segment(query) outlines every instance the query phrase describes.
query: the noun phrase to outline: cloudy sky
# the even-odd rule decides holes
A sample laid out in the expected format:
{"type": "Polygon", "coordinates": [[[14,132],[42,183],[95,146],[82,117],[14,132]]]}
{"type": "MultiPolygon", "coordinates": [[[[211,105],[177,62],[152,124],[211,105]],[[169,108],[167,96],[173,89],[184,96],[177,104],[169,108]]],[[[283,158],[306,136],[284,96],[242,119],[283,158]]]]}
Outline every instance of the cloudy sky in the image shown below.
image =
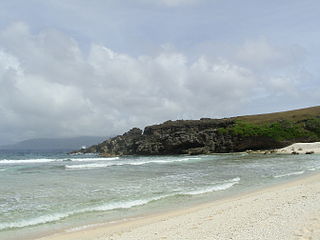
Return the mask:
{"type": "Polygon", "coordinates": [[[141,127],[171,119],[198,119],[202,117],[217,118],[245,114],[270,112],[319,105],[320,101],[320,38],[319,23],[320,2],[315,0],[161,0],[1,0],[0,8],[0,144],[38,137],[67,137],[83,135],[110,135],[119,134],[135,126],[141,127]]]}

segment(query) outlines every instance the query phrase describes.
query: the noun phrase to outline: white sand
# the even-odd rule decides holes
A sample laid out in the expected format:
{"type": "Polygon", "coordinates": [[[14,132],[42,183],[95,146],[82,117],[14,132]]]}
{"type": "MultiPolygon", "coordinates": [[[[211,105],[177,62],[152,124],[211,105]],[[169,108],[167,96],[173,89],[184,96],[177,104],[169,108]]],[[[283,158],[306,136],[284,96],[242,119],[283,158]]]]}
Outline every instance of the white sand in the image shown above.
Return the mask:
{"type": "Polygon", "coordinates": [[[41,238],[41,240],[204,240],[208,239],[213,240],[227,240],[231,239],[236,240],[308,240],[320,240],[320,173],[309,177],[273,187],[235,197],[225,199],[187,209],[161,214],[154,216],[147,216],[143,218],[119,224],[108,226],[101,226],[91,229],[81,230],[77,232],[61,233],[51,236],[41,238]]]}
{"type": "Polygon", "coordinates": [[[318,154],[320,154],[320,142],[315,142],[313,143],[296,143],[284,148],[278,149],[275,151],[278,153],[282,153],[291,154],[292,152],[296,152],[300,154],[304,154],[307,152],[312,152],[318,154]]]}

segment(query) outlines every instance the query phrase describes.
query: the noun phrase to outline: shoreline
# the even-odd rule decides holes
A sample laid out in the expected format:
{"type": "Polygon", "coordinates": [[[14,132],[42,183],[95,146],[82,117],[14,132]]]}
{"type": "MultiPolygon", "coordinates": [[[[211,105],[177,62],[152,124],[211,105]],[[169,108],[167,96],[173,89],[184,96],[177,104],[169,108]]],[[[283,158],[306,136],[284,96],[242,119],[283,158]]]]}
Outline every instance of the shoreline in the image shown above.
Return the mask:
{"type": "MultiPolygon", "coordinates": [[[[282,148],[269,149],[261,150],[248,150],[237,152],[216,152],[206,153],[202,155],[227,154],[243,153],[250,154],[303,154],[320,154],[320,142],[297,142],[282,148]]],[[[124,157],[137,156],[141,156],[139,155],[120,155],[108,154],[100,153],[99,156],[102,157],[124,157]]],[[[71,152],[67,154],[74,155],[89,154],[87,153],[80,153],[75,151],[75,153],[71,152]]],[[[177,155],[193,156],[197,156],[199,154],[179,154],[177,155]]],[[[152,156],[172,156],[169,154],[167,155],[149,155],[152,156]]]]}
{"type": "Polygon", "coordinates": [[[320,173],[314,173],[271,186],[248,192],[243,193],[206,203],[199,204],[192,207],[154,214],[142,216],[114,223],[109,223],[79,227],[80,231],[65,231],[39,238],[34,238],[34,240],[92,240],[151,239],[247,239],[313,239],[311,235],[320,236],[320,173]]]}
{"type": "Polygon", "coordinates": [[[274,150],[277,152],[275,153],[286,154],[320,154],[320,142],[314,142],[310,143],[295,143],[286,147],[274,150]]]}

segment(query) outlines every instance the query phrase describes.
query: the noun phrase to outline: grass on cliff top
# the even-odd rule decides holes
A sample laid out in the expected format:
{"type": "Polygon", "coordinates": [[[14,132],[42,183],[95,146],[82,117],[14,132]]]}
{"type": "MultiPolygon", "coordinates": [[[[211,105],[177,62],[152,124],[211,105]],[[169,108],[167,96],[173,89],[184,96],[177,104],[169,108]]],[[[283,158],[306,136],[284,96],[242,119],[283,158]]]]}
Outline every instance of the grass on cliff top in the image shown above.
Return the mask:
{"type": "Polygon", "coordinates": [[[226,131],[231,129],[229,128],[223,128],[221,125],[225,125],[227,126],[231,123],[235,122],[233,129],[233,133],[237,134],[242,132],[246,134],[257,136],[257,135],[268,136],[278,139],[298,138],[307,135],[311,134],[314,139],[314,133],[318,130],[306,130],[301,122],[313,119],[320,119],[320,106],[313,107],[289,111],[265,114],[241,116],[229,118],[217,119],[204,118],[200,120],[183,120],[169,121],[156,125],[148,126],[148,128],[159,129],[166,127],[189,127],[198,126],[211,127],[219,124],[221,127],[218,131],[226,131]]]}
{"type": "Polygon", "coordinates": [[[265,114],[254,115],[240,116],[232,118],[232,119],[237,120],[258,124],[264,124],[274,122],[282,121],[286,120],[296,122],[307,119],[310,119],[320,117],[320,106],[315,106],[317,107],[313,107],[295,110],[282,112],[273,113],[265,114]]]}
{"type": "Polygon", "coordinates": [[[227,132],[234,135],[249,136],[266,136],[278,141],[292,140],[313,141],[320,141],[320,106],[314,107],[283,112],[265,114],[242,116],[232,118],[235,122],[235,124],[224,129],[220,128],[219,132],[227,132]]]}
{"type": "Polygon", "coordinates": [[[221,133],[227,133],[233,135],[246,136],[244,137],[253,136],[260,136],[269,137],[273,139],[278,141],[295,140],[302,139],[300,140],[316,141],[320,141],[320,118],[311,118],[302,120],[304,121],[296,122],[288,120],[282,120],[274,122],[259,123],[259,124],[254,123],[241,120],[235,120],[235,124],[231,125],[226,128],[220,128],[217,130],[221,133]]]}

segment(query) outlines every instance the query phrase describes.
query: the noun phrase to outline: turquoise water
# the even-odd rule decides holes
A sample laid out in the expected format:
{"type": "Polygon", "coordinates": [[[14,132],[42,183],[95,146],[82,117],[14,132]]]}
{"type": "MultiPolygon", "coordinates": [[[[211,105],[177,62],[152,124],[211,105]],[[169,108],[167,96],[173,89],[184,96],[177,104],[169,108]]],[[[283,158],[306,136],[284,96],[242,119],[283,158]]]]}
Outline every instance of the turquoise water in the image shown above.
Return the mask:
{"type": "Polygon", "coordinates": [[[104,158],[93,155],[68,155],[64,153],[38,153],[24,152],[18,153],[1,151],[0,156],[0,239],[26,239],[35,235],[61,230],[72,231],[89,224],[116,221],[133,217],[142,214],[189,206],[196,203],[209,201],[228,195],[261,187],[320,170],[320,155],[282,155],[224,154],[192,156],[123,157],[117,158],[104,158]]]}

